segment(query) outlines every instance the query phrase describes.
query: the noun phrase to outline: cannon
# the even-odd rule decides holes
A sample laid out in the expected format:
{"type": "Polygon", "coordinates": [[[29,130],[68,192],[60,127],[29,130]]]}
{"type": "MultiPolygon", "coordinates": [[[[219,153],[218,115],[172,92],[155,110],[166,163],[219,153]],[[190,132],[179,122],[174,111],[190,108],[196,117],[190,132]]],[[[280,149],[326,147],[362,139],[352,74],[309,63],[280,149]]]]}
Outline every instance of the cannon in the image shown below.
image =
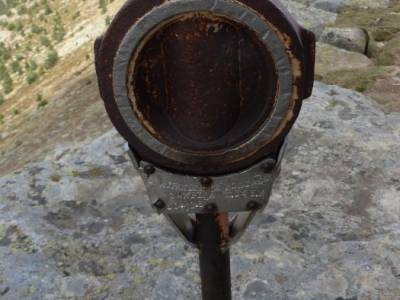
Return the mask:
{"type": "Polygon", "coordinates": [[[128,0],[116,15],[106,32],[95,43],[95,61],[100,93],[111,121],[129,145],[131,158],[148,191],[150,203],[156,212],[164,215],[186,242],[199,249],[203,299],[231,299],[230,262],[229,250],[231,245],[238,240],[258,211],[263,210],[268,202],[273,184],[279,173],[287,136],[299,114],[303,100],[311,95],[314,81],[315,37],[311,32],[301,27],[277,0],[128,0]]]}

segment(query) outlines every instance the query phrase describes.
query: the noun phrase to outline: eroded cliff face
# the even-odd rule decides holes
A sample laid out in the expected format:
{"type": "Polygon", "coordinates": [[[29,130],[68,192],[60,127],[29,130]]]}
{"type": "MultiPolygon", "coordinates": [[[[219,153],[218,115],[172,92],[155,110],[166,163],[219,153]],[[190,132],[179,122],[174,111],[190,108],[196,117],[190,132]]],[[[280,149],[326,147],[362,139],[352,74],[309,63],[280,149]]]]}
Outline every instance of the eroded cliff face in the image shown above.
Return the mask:
{"type": "MultiPolygon", "coordinates": [[[[400,164],[398,158],[400,143],[400,113],[386,114],[373,100],[358,93],[317,82],[313,96],[305,102],[299,121],[290,136],[288,152],[283,163],[283,168],[267,210],[259,215],[238,244],[233,247],[232,259],[234,299],[396,299],[400,293],[400,224],[400,164]]],[[[197,299],[199,288],[197,253],[187,247],[161,217],[151,211],[143,185],[127,158],[125,143],[113,129],[92,141],[60,144],[41,162],[30,164],[15,172],[0,178],[0,291],[7,299],[197,299]]]]}

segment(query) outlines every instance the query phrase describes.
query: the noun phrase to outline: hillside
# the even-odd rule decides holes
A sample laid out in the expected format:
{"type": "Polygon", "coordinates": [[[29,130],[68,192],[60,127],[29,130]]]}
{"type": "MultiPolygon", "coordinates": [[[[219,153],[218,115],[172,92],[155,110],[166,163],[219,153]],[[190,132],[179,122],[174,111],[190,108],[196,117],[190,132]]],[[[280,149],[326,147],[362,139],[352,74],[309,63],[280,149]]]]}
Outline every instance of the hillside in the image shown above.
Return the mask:
{"type": "Polygon", "coordinates": [[[94,39],[103,32],[115,11],[122,5],[123,1],[76,1],[7,1],[2,3],[10,3],[7,8],[1,7],[0,28],[0,66],[0,174],[4,174],[40,157],[59,143],[71,141],[78,141],[95,136],[110,127],[99,99],[94,72],[92,46],[94,39]]]}

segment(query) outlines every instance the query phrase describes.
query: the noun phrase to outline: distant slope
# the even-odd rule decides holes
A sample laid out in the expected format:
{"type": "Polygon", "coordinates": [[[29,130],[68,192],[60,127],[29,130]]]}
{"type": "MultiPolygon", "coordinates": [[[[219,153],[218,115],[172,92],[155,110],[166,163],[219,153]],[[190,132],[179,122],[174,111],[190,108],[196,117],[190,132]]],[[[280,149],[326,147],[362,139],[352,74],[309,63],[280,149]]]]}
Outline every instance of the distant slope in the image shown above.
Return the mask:
{"type": "Polygon", "coordinates": [[[44,156],[48,150],[58,143],[83,139],[101,132],[106,127],[110,126],[104,112],[97,89],[93,66],[94,61],[92,46],[95,38],[103,32],[117,10],[122,6],[123,0],[57,1],[40,0],[28,1],[7,1],[0,1],[0,174],[17,168],[27,162],[44,156]]]}

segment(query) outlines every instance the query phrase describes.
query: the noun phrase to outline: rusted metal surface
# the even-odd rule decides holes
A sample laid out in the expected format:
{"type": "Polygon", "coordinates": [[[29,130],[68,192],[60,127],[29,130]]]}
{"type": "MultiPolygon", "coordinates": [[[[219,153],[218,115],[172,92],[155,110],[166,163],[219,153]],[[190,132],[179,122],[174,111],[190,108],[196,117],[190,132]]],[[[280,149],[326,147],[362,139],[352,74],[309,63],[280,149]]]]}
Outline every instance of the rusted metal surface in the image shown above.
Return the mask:
{"type": "Polygon", "coordinates": [[[228,247],[230,243],[230,225],[229,214],[227,213],[217,213],[215,217],[217,225],[218,225],[220,234],[220,247],[223,249],[228,247]]]}
{"type": "Polygon", "coordinates": [[[196,175],[219,175],[244,169],[268,156],[275,157],[283,139],[292,126],[299,113],[302,99],[311,95],[314,65],[314,44],[313,35],[299,26],[276,1],[243,0],[239,1],[214,0],[160,1],[148,1],[130,0],[120,11],[101,41],[96,43],[96,65],[101,93],[112,121],[139,158],[172,171],[196,175]],[[141,33],[147,25],[150,29],[141,33]],[[133,41],[140,36],[137,45],[133,41]],[[270,42],[275,38],[279,42],[270,42]],[[275,49],[275,45],[282,45],[275,49]]]}
{"type": "Polygon", "coordinates": [[[194,12],[180,16],[155,32],[142,46],[138,56],[132,59],[129,80],[130,97],[134,110],[147,130],[163,142],[175,147],[204,153],[237,145],[250,137],[270,114],[276,94],[277,78],[274,63],[269,52],[259,41],[257,36],[245,27],[228,19],[204,12],[194,12]]]}

